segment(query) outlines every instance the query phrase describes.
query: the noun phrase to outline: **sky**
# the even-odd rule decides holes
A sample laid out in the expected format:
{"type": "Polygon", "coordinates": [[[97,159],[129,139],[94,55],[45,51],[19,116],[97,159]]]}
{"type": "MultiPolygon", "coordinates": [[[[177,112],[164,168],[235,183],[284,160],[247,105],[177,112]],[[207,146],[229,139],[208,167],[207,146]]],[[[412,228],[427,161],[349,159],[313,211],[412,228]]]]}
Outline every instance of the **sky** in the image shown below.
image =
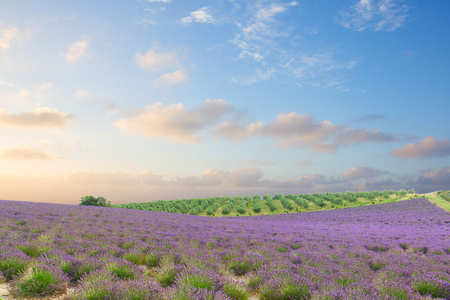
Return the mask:
{"type": "Polygon", "coordinates": [[[450,36],[449,1],[353,0],[292,1],[278,0],[166,0],[94,1],[0,0],[0,199],[75,204],[85,195],[103,196],[114,204],[160,200],[223,196],[409,189],[422,193],[450,188],[450,36]]]}

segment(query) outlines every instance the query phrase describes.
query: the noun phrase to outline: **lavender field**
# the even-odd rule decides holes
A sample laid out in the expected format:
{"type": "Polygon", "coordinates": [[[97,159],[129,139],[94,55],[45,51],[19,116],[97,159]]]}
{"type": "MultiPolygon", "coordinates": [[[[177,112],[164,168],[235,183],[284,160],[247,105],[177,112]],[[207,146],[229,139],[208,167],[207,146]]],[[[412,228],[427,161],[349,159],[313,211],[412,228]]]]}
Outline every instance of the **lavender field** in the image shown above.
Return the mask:
{"type": "Polygon", "coordinates": [[[124,209],[6,201],[0,201],[0,282],[7,283],[8,292],[0,298],[15,299],[39,296],[72,299],[332,299],[450,299],[450,213],[422,198],[399,202],[325,211],[256,216],[216,218],[124,209]]]}

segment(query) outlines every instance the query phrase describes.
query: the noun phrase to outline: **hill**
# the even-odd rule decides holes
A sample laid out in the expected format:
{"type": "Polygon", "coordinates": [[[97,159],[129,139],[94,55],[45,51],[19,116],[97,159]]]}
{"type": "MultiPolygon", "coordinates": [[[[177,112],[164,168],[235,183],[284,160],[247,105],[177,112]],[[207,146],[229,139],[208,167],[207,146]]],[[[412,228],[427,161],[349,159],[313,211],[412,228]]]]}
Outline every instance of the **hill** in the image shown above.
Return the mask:
{"type": "Polygon", "coordinates": [[[267,214],[274,214],[335,209],[391,202],[396,201],[406,200],[419,197],[413,190],[401,190],[395,191],[392,190],[388,191],[355,192],[335,193],[325,193],[303,194],[296,195],[290,194],[285,195],[279,194],[272,197],[271,195],[264,195],[261,199],[260,195],[249,196],[221,197],[157,201],[150,202],[113,205],[114,207],[121,208],[144,210],[207,216],[237,216],[267,214]]]}

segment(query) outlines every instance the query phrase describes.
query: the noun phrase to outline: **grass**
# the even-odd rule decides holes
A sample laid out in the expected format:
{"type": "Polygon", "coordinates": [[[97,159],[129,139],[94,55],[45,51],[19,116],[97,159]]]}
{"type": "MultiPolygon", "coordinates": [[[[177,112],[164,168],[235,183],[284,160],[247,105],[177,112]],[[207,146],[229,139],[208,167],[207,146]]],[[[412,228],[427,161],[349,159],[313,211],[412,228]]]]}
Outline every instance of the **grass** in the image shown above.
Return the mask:
{"type": "Polygon", "coordinates": [[[450,202],[444,199],[438,195],[438,192],[430,192],[432,193],[423,194],[419,196],[427,198],[430,201],[434,203],[440,207],[448,211],[450,211],[450,202]]]}

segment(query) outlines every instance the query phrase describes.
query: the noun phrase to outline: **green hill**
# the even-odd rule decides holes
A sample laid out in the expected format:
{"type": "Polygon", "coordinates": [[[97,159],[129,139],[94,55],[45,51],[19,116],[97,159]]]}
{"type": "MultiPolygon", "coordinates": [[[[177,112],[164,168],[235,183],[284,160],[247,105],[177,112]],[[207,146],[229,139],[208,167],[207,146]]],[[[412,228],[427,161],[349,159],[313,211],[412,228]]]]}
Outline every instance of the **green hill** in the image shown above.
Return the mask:
{"type": "MultiPolygon", "coordinates": [[[[297,212],[336,209],[342,208],[406,200],[413,198],[421,197],[421,195],[416,194],[414,190],[380,191],[363,192],[327,193],[301,194],[296,195],[290,194],[265,195],[261,197],[260,195],[249,196],[219,197],[156,201],[150,202],[122,204],[118,205],[112,207],[184,214],[207,216],[237,216],[286,213],[297,212]]],[[[445,209],[450,210],[450,191],[440,191],[422,195],[445,209]]]]}

